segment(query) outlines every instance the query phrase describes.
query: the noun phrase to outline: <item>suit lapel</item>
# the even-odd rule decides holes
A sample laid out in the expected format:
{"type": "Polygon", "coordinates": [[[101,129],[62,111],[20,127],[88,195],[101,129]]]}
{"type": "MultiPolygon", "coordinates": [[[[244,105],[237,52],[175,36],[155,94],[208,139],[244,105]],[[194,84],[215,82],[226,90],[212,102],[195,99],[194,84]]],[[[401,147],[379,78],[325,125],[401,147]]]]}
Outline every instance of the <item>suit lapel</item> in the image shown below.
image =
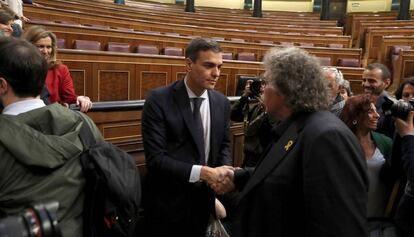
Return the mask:
{"type": "Polygon", "coordinates": [[[248,193],[268,175],[271,171],[275,169],[286,156],[294,147],[296,143],[296,140],[298,136],[298,130],[297,123],[293,122],[287,129],[280,138],[270,149],[267,154],[262,161],[255,170],[244,188],[240,196],[240,200],[245,197],[247,193],[248,193]]]}
{"type": "Polygon", "coordinates": [[[217,123],[221,123],[222,120],[220,114],[219,110],[220,111],[219,107],[220,105],[217,100],[217,99],[211,91],[208,91],[209,102],[210,114],[210,156],[208,162],[208,163],[211,167],[215,162],[215,156],[214,156],[216,149],[215,143],[216,139],[216,135],[215,128],[221,126],[217,123]]]}
{"type": "Polygon", "coordinates": [[[193,117],[191,109],[190,100],[183,80],[180,80],[174,87],[174,98],[177,105],[180,110],[181,114],[182,115],[186,125],[197,147],[198,153],[199,151],[199,157],[197,158],[200,158],[202,154],[201,152],[204,152],[201,147],[203,147],[200,140],[196,139],[196,135],[194,131],[195,123],[194,125],[193,117]]]}

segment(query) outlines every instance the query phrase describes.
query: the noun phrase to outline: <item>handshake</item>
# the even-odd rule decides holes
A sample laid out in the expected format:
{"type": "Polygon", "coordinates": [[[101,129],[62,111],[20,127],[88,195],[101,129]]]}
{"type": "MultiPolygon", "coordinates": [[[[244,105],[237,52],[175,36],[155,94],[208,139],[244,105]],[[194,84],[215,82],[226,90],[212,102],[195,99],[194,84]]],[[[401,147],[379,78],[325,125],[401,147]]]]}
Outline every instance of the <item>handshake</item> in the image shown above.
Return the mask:
{"type": "Polygon", "coordinates": [[[226,193],[235,189],[234,180],[234,171],[240,168],[236,168],[229,166],[222,166],[214,168],[206,166],[203,166],[201,170],[200,179],[205,182],[218,194],[222,194],[226,193]]]}

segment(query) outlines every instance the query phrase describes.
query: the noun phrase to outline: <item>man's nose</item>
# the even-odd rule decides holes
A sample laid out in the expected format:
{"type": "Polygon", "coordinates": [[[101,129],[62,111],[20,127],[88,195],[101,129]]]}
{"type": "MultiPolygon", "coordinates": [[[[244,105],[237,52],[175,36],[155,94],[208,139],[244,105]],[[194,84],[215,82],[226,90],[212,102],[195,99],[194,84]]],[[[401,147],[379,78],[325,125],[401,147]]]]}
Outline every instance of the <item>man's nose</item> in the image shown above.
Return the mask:
{"type": "Polygon", "coordinates": [[[218,77],[220,74],[220,69],[217,67],[216,67],[212,70],[212,74],[214,77],[218,77]]]}

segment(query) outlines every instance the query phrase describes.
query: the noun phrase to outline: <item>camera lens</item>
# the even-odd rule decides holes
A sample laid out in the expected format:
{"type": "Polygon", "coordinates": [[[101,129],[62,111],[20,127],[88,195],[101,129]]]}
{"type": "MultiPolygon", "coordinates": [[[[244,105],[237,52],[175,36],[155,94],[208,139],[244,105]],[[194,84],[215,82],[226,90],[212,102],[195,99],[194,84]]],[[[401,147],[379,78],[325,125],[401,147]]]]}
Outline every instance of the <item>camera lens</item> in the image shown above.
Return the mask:
{"type": "Polygon", "coordinates": [[[61,232],[57,222],[56,212],[58,207],[58,202],[52,202],[44,205],[42,204],[37,204],[24,210],[21,216],[13,216],[2,219],[0,219],[0,237],[62,237],[61,232]]]}

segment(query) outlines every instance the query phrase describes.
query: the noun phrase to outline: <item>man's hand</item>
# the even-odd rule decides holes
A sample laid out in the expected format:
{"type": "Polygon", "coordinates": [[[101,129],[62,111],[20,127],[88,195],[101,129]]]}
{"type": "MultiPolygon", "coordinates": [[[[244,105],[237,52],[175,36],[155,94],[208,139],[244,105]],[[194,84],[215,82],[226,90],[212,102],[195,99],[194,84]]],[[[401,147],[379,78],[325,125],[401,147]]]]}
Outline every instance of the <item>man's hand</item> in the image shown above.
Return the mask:
{"type": "Polygon", "coordinates": [[[407,135],[414,135],[414,127],[413,123],[414,113],[413,111],[411,111],[405,120],[403,120],[399,118],[395,118],[395,126],[398,133],[401,137],[403,137],[407,135]]]}
{"type": "Polygon", "coordinates": [[[28,22],[30,22],[30,19],[24,16],[22,16],[19,18],[23,21],[27,23],[28,22]]]}
{"type": "Polygon", "coordinates": [[[213,168],[207,166],[203,166],[201,170],[200,178],[201,180],[206,182],[216,193],[221,194],[230,191],[234,189],[233,179],[234,175],[234,168],[230,166],[224,166],[213,168]]]}

